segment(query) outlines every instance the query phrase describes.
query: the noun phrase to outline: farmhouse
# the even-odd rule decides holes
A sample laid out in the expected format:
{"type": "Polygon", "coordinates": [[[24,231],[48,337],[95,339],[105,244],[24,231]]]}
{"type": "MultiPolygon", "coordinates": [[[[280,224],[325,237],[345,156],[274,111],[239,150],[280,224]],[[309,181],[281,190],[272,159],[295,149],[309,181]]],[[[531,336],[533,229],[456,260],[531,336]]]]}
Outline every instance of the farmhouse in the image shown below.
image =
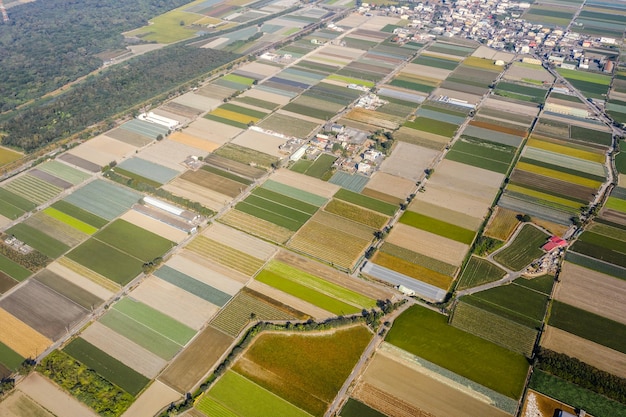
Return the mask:
{"type": "Polygon", "coordinates": [[[550,252],[555,249],[558,248],[562,248],[567,246],[567,241],[557,236],[551,236],[548,240],[548,242],[542,246],[542,250],[546,252],[550,252]]]}

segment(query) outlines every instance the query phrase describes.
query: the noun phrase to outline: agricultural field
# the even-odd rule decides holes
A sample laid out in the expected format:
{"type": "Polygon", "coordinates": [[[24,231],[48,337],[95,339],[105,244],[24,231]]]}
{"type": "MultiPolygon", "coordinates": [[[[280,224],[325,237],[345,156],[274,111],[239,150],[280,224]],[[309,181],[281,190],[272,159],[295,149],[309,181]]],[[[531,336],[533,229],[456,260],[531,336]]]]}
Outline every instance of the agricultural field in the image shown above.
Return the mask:
{"type": "Polygon", "coordinates": [[[425,169],[429,168],[440,154],[438,151],[430,149],[404,142],[398,142],[395,146],[393,151],[390,156],[385,159],[381,165],[380,170],[386,173],[414,181],[417,181],[423,178],[425,169]]]}
{"type": "Polygon", "coordinates": [[[174,246],[174,243],[140,227],[119,218],[100,231],[92,237],[96,240],[144,262],[148,262],[162,255],[174,246]]]}
{"type": "Polygon", "coordinates": [[[233,144],[227,144],[219,148],[213,154],[245,165],[257,166],[261,168],[268,169],[279,159],[277,157],[237,145],[233,144]]]}
{"type": "Polygon", "coordinates": [[[601,99],[605,99],[611,80],[611,76],[607,75],[575,70],[563,69],[556,70],[573,85],[573,86],[581,91],[587,97],[601,99]]]}
{"type": "Polygon", "coordinates": [[[485,259],[476,256],[472,256],[459,277],[459,282],[457,286],[457,290],[461,290],[474,287],[491,282],[497,281],[505,276],[506,272],[489,261],[485,259]]]}
{"type": "Polygon", "coordinates": [[[114,168],[115,171],[120,174],[132,178],[137,178],[146,179],[151,183],[157,187],[170,181],[178,175],[179,171],[139,158],[131,158],[123,161],[114,168]]]}
{"type": "MultiPolygon", "coordinates": [[[[36,205],[40,205],[56,197],[63,191],[64,187],[56,185],[38,177],[29,172],[29,173],[19,176],[4,185],[3,188],[36,204],[36,205]]],[[[69,184],[64,181],[63,180],[63,185],[69,184]]]]}
{"type": "Polygon", "coordinates": [[[504,145],[486,140],[481,139],[468,136],[462,136],[459,140],[458,139],[446,155],[446,159],[448,159],[477,167],[486,169],[503,174],[507,172],[515,154],[517,149],[512,146],[504,145]]]}
{"type": "MultiPolygon", "coordinates": [[[[585,231],[572,246],[572,251],[606,262],[622,267],[626,267],[626,260],[624,260],[624,253],[626,253],[626,237],[622,236],[617,238],[605,235],[604,233],[598,233],[596,228],[595,231],[585,231]]],[[[608,207],[612,197],[610,197],[606,207],[608,207]]]]}
{"type": "Polygon", "coordinates": [[[231,295],[206,283],[202,280],[197,279],[175,269],[167,265],[165,265],[155,271],[154,275],[164,281],[167,282],[180,289],[218,307],[222,307],[231,299],[231,295]]]}
{"type": "Polygon", "coordinates": [[[309,134],[321,124],[310,121],[301,119],[284,114],[278,113],[274,113],[257,125],[264,129],[265,129],[283,134],[287,136],[291,136],[303,139],[308,137],[309,134]]]}
{"type": "Polygon", "coordinates": [[[494,255],[494,259],[502,265],[515,271],[519,271],[543,254],[541,248],[549,236],[537,228],[529,224],[525,224],[509,245],[499,251],[494,255]]]}
{"type": "Polygon", "coordinates": [[[279,147],[285,143],[286,139],[265,133],[250,129],[235,137],[236,138],[230,143],[256,150],[263,153],[277,157],[281,157],[282,155],[279,147]]]}
{"type": "Polygon", "coordinates": [[[114,219],[132,207],[132,205],[138,202],[142,196],[138,193],[127,188],[122,187],[103,180],[97,180],[91,182],[72,193],[62,200],[105,220],[110,221],[114,219]]]}
{"type": "Polygon", "coordinates": [[[380,229],[388,222],[389,218],[383,215],[350,203],[336,199],[332,199],[323,207],[323,211],[337,215],[375,229],[380,229]]]}
{"type": "Polygon", "coordinates": [[[0,167],[8,164],[15,161],[19,160],[23,155],[22,153],[3,147],[0,147],[0,167]]]}
{"type": "Polygon", "coordinates": [[[474,239],[475,231],[460,227],[444,221],[411,211],[405,211],[399,220],[403,224],[423,230],[455,241],[469,245],[474,239]]]}
{"type": "Polygon", "coordinates": [[[342,188],[334,196],[334,198],[348,202],[383,214],[389,216],[393,216],[397,210],[396,206],[352,191],[342,188]]]}
{"type": "Polygon", "coordinates": [[[197,408],[202,412],[205,401],[209,407],[217,402],[241,415],[250,416],[263,416],[265,407],[270,407],[272,413],[282,406],[288,414],[281,413],[281,415],[305,415],[322,416],[340,388],[373,335],[362,325],[349,328],[315,335],[301,334],[263,334],[258,337],[247,351],[233,366],[232,375],[250,391],[249,401],[241,401],[242,395],[234,396],[220,384],[228,383],[228,372],[198,403],[197,408]],[[274,395],[270,403],[256,403],[262,399],[261,395],[265,396],[274,395]],[[269,379],[265,376],[269,373],[275,377],[269,379]],[[288,354],[287,352],[298,352],[298,354],[288,354]],[[292,407],[299,412],[290,411],[292,407]],[[309,377],[303,379],[303,374],[309,377]]]}
{"type": "Polygon", "coordinates": [[[17,194],[11,192],[3,188],[0,188],[0,215],[13,220],[18,218],[26,212],[34,209],[37,205],[29,200],[17,194]]]}
{"type": "Polygon", "coordinates": [[[398,177],[384,172],[378,171],[372,176],[370,180],[362,191],[362,194],[377,199],[381,200],[394,205],[405,201],[407,196],[415,190],[415,182],[407,179],[398,177]]]}
{"type": "Polygon", "coordinates": [[[520,399],[528,368],[528,363],[523,355],[517,354],[478,337],[457,329],[447,324],[447,318],[441,314],[419,306],[412,306],[397,318],[386,339],[389,343],[436,364],[508,397],[515,399],[520,399]],[[420,329],[419,333],[414,331],[417,325],[420,329]]]}

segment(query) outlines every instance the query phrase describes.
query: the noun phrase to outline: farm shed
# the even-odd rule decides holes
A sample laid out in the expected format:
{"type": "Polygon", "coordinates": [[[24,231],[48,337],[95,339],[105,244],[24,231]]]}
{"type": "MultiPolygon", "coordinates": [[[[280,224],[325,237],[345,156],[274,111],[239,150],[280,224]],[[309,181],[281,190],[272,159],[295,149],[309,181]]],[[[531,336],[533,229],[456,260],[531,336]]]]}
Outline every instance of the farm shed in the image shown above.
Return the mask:
{"type": "Polygon", "coordinates": [[[178,121],[158,115],[152,112],[143,113],[136,117],[141,120],[157,124],[163,126],[167,127],[169,130],[173,130],[181,124],[178,121]]]}
{"type": "Polygon", "coordinates": [[[542,249],[547,252],[549,252],[556,248],[562,248],[567,246],[567,241],[557,236],[551,236],[548,240],[548,242],[542,246],[542,249]]]}

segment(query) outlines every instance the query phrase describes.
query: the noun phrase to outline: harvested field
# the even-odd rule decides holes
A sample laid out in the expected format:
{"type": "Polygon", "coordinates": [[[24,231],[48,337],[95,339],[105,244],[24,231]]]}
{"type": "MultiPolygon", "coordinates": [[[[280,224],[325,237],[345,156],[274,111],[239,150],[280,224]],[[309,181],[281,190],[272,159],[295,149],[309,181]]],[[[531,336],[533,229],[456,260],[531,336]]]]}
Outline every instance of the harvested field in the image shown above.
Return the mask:
{"type": "Polygon", "coordinates": [[[373,385],[363,382],[356,386],[351,395],[360,401],[372,410],[382,410],[384,414],[378,412],[373,416],[378,417],[378,415],[393,417],[437,417],[432,414],[424,411],[407,402],[399,400],[397,397],[373,386],[373,385]]]}
{"type": "Polygon", "coordinates": [[[115,332],[109,328],[97,322],[95,322],[81,333],[81,338],[148,378],[153,379],[166,364],[166,360],[161,358],[115,332]]]}
{"type": "Polygon", "coordinates": [[[240,194],[245,186],[238,182],[220,175],[204,170],[198,170],[196,171],[188,171],[181,175],[179,178],[216,192],[233,198],[240,194]]]}
{"type": "Polygon", "coordinates": [[[220,221],[225,224],[245,231],[253,235],[279,243],[285,243],[293,234],[293,232],[286,228],[274,224],[270,222],[241,211],[233,209],[220,218],[220,221]]]}
{"type": "Polygon", "coordinates": [[[143,416],[155,416],[160,410],[176,400],[180,399],[181,395],[169,387],[157,380],[150,385],[128,409],[122,416],[128,417],[143,416]]]}
{"type": "Polygon", "coordinates": [[[204,159],[205,163],[210,166],[221,169],[223,171],[230,172],[243,177],[253,179],[258,179],[263,177],[266,173],[266,171],[262,169],[253,167],[247,164],[238,162],[213,154],[211,154],[204,159]]]}
{"type": "MultiPolygon", "coordinates": [[[[478,198],[485,195],[485,189],[497,190],[503,181],[503,175],[480,168],[453,161],[443,160],[437,167],[435,174],[429,179],[429,183],[441,185],[469,194],[476,194],[478,198]]],[[[485,199],[491,202],[492,198],[486,197],[485,199]]]]}
{"type": "Polygon", "coordinates": [[[4,417],[54,417],[54,415],[35,402],[21,391],[14,391],[6,397],[3,400],[0,404],[0,414],[4,417]]]}
{"type": "Polygon", "coordinates": [[[625,306],[622,301],[626,293],[626,281],[597,272],[566,261],[559,276],[560,282],[557,286],[553,298],[563,302],[622,323],[626,324],[625,306]]]}
{"type": "Polygon", "coordinates": [[[398,142],[390,157],[386,158],[380,167],[381,171],[393,175],[415,181],[421,179],[424,175],[424,170],[430,167],[434,161],[440,154],[441,152],[403,142],[398,142]]]}
{"type": "Polygon", "coordinates": [[[236,230],[218,223],[214,223],[210,227],[205,229],[201,234],[206,237],[246,253],[254,257],[265,260],[269,259],[276,252],[277,248],[273,245],[267,243],[236,230]]]}
{"type": "Polygon", "coordinates": [[[78,400],[60,389],[52,382],[43,376],[36,372],[31,372],[19,385],[19,390],[28,396],[46,409],[58,416],[71,417],[97,417],[96,413],[78,400]]]}
{"type": "Polygon", "coordinates": [[[287,169],[279,169],[270,176],[271,180],[296,188],[308,191],[308,192],[328,199],[332,197],[340,188],[339,186],[320,180],[316,178],[296,173],[287,169]]]}
{"type": "MultiPolygon", "coordinates": [[[[58,264],[71,271],[91,281],[98,286],[102,287],[111,293],[116,293],[121,287],[120,285],[76,262],[66,257],[62,257],[57,260],[58,264]]],[[[102,297],[100,298],[107,299],[106,297],[102,297]]],[[[49,266],[52,267],[54,263],[49,266]]],[[[54,271],[51,267],[50,269],[54,271]]]]}
{"type": "Polygon", "coordinates": [[[518,213],[517,212],[500,207],[496,207],[495,212],[492,216],[483,233],[486,236],[504,241],[507,241],[520,222],[517,218],[518,213]]]}
{"type": "Polygon", "coordinates": [[[345,218],[365,225],[377,229],[382,228],[387,222],[389,218],[385,216],[368,209],[346,202],[337,199],[333,199],[324,207],[324,211],[338,215],[345,218]]]}
{"type": "Polygon", "coordinates": [[[88,310],[94,309],[103,303],[103,299],[98,297],[47,269],[44,269],[37,273],[33,278],[35,280],[80,306],[88,310]]]}
{"type": "Polygon", "coordinates": [[[54,262],[48,266],[46,269],[62,277],[68,281],[89,292],[102,300],[108,300],[114,293],[108,289],[97,284],[93,281],[63,265],[59,262],[54,262]]]}
{"type": "Polygon", "coordinates": [[[415,188],[415,182],[407,179],[398,177],[384,172],[376,172],[368,183],[366,189],[381,192],[396,197],[402,202],[415,188]]]}
{"type": "Polygon", "coordinates": [[[203,262],[196,262],[199,256],[189,251],[184,251],[180,254],[175,255],[167,261],[167,266],[175,269],[195,279],[221,291],[227,294],[234,295],[242,288],[244,283],[250,280],[249,278],[228,268],[215,263],[209,259],[203,259],[203,262]]]}
{"type": "MultiPolygon", "coordinates": [[[[371,260],[378,266],[388,269],[404,276],[443,290],[446,291],[449,289],[453,279],[452,277],[430,269],[418,263],[411,262],[391,254],[379,251],[371,260]]],[[[381,276],[374,273],[369,274],[374,277],[385,280],[386,277],[381,276]]],[[[429,298],[434,298],[434,296],[427,296],[425,292],[420,294],[429,298]]],[[[418,285],[418,282],[412,282],[413,284],[418,285]]]]}
{"type": "Polygon", "coordinates": [[[553,399],[531,389],[528,389],[527,393],[521,413],[521,417],[553,417],[560,409],[574,415],[576,414],[575,409],[568,405],[553,399]]]}
{"type": "Polygon", "coordinates": [[[120,219],[124,220],[150,232],[169,240],[179,243],[188,236],[186,232],[168,225],[153,218],[140,213],[134,210],[130,210],[120,217],[120,219]]]}
{"type": "Polygon", "coordinates": [[[210,141],[202,138],[197,137],[185,131],[186,132],[175,132],[171,134],[168,138],[170,140],[196,149],[200,151],[208,152],[212,152],[220,146],[220,144],[215,142],[210,141]]]}
{"type": "MultiPolygon", "coordinates": [[[[490,404],[491,400],[487,397],[462,385],[457,382],[442,376],[418,364],[406,361],[394,356],[390,353],[379,351],[369,365],[366,372],[361,380],[361,384],[367,384],[375,389],[356,389],[358,397],[375,406],[378,401],[385,403],[385,394],[398,399],[411,405],[416,409],[434,416],[474,417],[478,416],[493,417],[503,417],[511,415],[490,404]],[[373,399],[368,398],[367,390],[374,394],[382,390],[373,399]]],[[[415,416],[421,416],[424,414],[409,414],[415,416]]]]}
{"type": "Polygon", "coordinates": [[[205,111],[207,111],[216,106],[222,101],[215,99],[203,95],[197,94],[194,92],[189,92],[173,99],[171,103],[179,103],[182,105],[205,111]]]}
{"type": "Polygon", "coordinates": [[[387,238],[387,242],[397,245],[453,265],[460,265],[469,247],[468,245],[458,242],[418,229],[402,224],[396,224],[387,238]]]}
{"type": "Polygon", "coordinates": [[[75,325],[89,312],[78,305],[44,285],[34,280],[30,280],[9,296],[0,301],[0,307],[13,315],[34,329],[50,339],[55,340],[67,332],[67,328],[75,325]]]}
{"type": "Polygon", "coordinates": [[[143,281],[132,293],[132,297],[153,308],[162,312],[195,330],[199,330],[220,308],[170,283],[152,276],[143,281]]]}
{"type": "Polygon", "coordinates": [[[283,155],[279,149],[279,146],[285,143],[286,139],[263,133],[252,130],[249,129],[236,137],[232,142],[232,143],[278,157],[283,155]]]}
{"type": "Polygon", "coordinates": [[[186,248],[206,258],[228,267],[249,276],[253,276],[263,265],[264,261],[249,255],[243,252],[212,240],[203,236],[197,236],[186,248]]]}
{"type": "Polygon", "coordinates": [[[234,339],[235,338],[231,337],[211,326],[207,326],[171,364],[163,371],[158,380],[171,387],[182,394],[191,391],[194,386],[201,381],[217,362],[222,355],[227,351],[234,339]]]}
{"type": "Polygon", "coordinates": [[[415,200],[409,205],[408,210],[428,216],[436,219],[443,220],[449,223],[457,226],[475,231],[479,228],[483,221],[482,219],[470,216],[455,210],[449,209],[439,206],[430,203],[422,200],[415,200]]]}
{"type": "Polygon", "coordinates": [[[222,145],[229,141],[243,130],[242,129],[202,118],[199,118],[188,126],[184,131],[184,133],[201,139],[214,144],[222,145]]]}
{"type": "Polygon", "coordinates": [[[168,191],[177,196],[183,197],[196,202],[216,212],[220,210],[233,199],[228,196],[206,188],[192,182],[178,178],[162,187],[164,190],[168,191]]]}
{"type": "Polygon", "coordinates": [[[185,171],[187,168],[182,163],[186,158],[192,155],[198,156],[204,154],[200,149],[190,146],[171,140],[168,138],[154,143],[150,146],[142,150],[138,155],[141,158],[174,170],[181,172],[185,171]]]}
{"type": "Polygon", "coordinates": [[[18,319],[5,310],[0,307],[0,341],[7,346],[20,355],[25,358],[35,358],[43,352],[52,344],[52,340],[39,333],[22,321],[18,319]]]}
{"type": "Polygon", "coordinates": [[[617,351],[572,334],[552,326],[547,326],[541,340],[541,345],[546,348],[578,359],[590,365],[625,379],[626,377],[626,359],[623,353],[617,351]]]}

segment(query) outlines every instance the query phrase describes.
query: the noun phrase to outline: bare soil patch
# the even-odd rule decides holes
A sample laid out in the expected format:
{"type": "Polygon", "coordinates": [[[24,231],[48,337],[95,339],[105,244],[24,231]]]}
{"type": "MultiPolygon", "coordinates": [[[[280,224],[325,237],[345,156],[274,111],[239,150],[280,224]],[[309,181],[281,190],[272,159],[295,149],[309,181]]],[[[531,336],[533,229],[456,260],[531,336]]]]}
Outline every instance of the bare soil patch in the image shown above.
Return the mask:
{"type": "Polygon", "coordinates": [[[184,133],[221,145],[229,141],[243,130],[233,126],[232,126],[202,118],[199,118],[188,126],[184,131],[184,133]]]}
{"type": "Polygon", "coordinates": [[[600,369],[618,376],[622,378],[626,378],[626,355],[609,348],[551,326],[546,326],[546,330],[543,335],[541,341],[541,345],[551,350],[577,358],[582,361],[600,369]]]}
{"type": "Polygon", "coordinates": [[[122,416],[122,417],[153,416],[157,414],[159,410],[180,398],[180,394],[156,379],[129,408],[122,416]]]}
{"type": "Polygon", "coordinates": [[[436,205],[453,210],[457,210],[472,217],[480,218],[484,218],[487,213],[490,202],[480,199],[474,197],[461,192],[456,192],[446,187],[428,183],[423,193],[417,193],[416,200],[423,200],[431,204],[436,205]]]}
{"type": "Polygon", "coordinates": [[[562,410],[568,412],[573,415],[576,415],[576,411],[571,407],[565,404],[532,390],[528,390],[520,417],[553,417],[558,410],[562,410]]]}
{"type": "Polygon", "coordinates": [[[381,166],[380,171],[393,175],[411,180],[415,182],[424,176],[424,170],[430,166],[441,153],[438,151],[407,143],[403,142],[398,142],[390,157],[386,158],[381,166]]]}
{"type": "Polygon", "coordinates": [[[185,180],[178,178],[162,187],[164,189],[178,196],[184,197],[192,201],[195,201],[212,210],[216,211],[220,210],[231,201],[230,197],[185,180]]]}
{"type": "Polygon", "coordinates": [[[18,390],[14,391],[0,403],[0,415],[4,417],[54,417],[54,415],[47,411],[25,394],[18,390]]]}
{"type": "Polygon", "coordinates": [[[96,413],[70,395],[61,390],[53,383],[46,378],[35,372],[33,372],[18,385],[18,389],[27,395],[48,410],[58,416],[71,417],[97,417],[96,413]]]}
{"type": "Polygon", "coordinates": [[[58,262],[54,262],[48,266],[47,269],[91,293],[103,300],[107,300],[115,294],[109,290],[102,287],[91,280],[65,267],[58,262]]]}
{"type": "Polygon", "coordinates": [[[167,265],[206,284],[226,293],[234,296],[243,286],[242,283],[227,276],[217,271],[212,268],[208,268],[200,264],[194,262],[187,258],[180,255],[174,255],[167,263],[167,265]]]}
{"type": "Polygon", "coordinates": [[[202,233],[202,235],[260,259],[267,260],[273,256],[277,250],[276,246],[251,236],[245,233],[219,223],[213,223],[210,227],[205,229],[202,233]]]}
{"type": "Polygon", "coordinates": [[[287,185],[327,198],[331,198],[340,188],[339,186],[311,177],[285,169],[281,169],[272,174],[270,179],[283,184],[287,185]]]}
{"type": "Polygon", "coordinates": [[[459,266],[470,246],[434,234],[399,223],[395,225],[387,239],[388,242],[408,249],[453,265],[459,266]]]}
{"type": "Polygon", "coordinates": [[[150,146],[140,151],[138,155],[141,158],[158,164],[175,170],[179,172],[184,172],[187,168],[181,164],[190,156],[201,156],[205,153],[197,148],[190,146],[169,139],[165,139],[161,141],[155,142],[150,146]]]}
{"type": "Polygon", "coordinates": [[[287,141],[285,139],[263,133],[252,130],[247,130],[235,138],[232,143],[252,149],[256,150],[260,152],[272,155],[279,157],[283,156],[278,147],[287,141]]]}
{"type": "Polygon", "coordinates": [[[388,194],[403,200],[416,188],[415,182],[408,179],[395,176],[388,173],[379,171],[375,173],[367,184],[367,188],[370,189],[388,194]]]}
{"type": "Polygon", "coordinates": [[[218,106],[222,101],[215,99],[198,94],[194,92],[190,92],[174,99],[173,102],[182,104],[183,105],[199,109],[200,110],[208,111],[218,106]]]}
{"type": "Polygon", "coordinates": [[[121,218],[131,223],[143,228],[169,240],[179,243],[187,237],[187,233],[181,230],[168,225],[153,218],[140,213],[134,210],[128,210],[121,218]]]}

